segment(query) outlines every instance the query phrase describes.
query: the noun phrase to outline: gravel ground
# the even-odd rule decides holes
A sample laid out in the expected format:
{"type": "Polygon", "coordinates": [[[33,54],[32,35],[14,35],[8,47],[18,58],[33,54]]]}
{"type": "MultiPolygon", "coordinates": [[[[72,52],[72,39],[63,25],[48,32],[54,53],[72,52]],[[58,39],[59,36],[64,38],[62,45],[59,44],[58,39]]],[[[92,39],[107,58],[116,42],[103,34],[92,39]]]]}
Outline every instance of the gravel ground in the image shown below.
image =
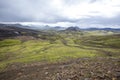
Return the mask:
{"type": "Polygon", "coordinates": [[[62,62],[52,63],[48,63],[38,62],[26,64],[16,63],[13,64],[8,66],[8,68],[2,72],[0,72],[0,80],[120,80],[120,59],[118,58],[103,58],[99,57],[101,58],[86,58],[72,59],[68,61],[62,62]]]}

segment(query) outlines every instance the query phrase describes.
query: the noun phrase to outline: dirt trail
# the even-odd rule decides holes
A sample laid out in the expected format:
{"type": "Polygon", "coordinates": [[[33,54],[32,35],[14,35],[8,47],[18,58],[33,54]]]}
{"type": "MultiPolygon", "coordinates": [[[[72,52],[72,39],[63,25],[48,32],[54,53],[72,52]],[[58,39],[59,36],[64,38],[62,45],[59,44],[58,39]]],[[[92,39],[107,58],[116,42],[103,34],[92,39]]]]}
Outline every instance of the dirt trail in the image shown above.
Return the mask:
{"type": "Polygon", "coordinates": [[[0,80],[120,80],[120,59],[110,58],[96,58],[92,59],[88,58],[82,58],[78,59],[74,59],[69,61],[64,62],[52,63],[44,63],[38,62],[29,64],[25,64],[15,63],[9,66],[5,71],[0,73],[0,80]]]}

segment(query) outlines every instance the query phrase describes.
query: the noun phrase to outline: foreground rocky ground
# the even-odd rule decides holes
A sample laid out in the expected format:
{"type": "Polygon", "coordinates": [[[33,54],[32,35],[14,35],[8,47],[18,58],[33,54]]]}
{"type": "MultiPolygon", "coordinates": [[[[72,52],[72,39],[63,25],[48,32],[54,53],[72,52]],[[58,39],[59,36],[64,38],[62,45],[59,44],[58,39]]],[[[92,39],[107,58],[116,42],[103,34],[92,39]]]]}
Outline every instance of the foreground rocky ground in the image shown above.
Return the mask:
{"type": "Polygon", "coordinates": [[[118,58],[96,58],[92,59],[88,58],[81,58],[79,59],[74,59],[69,61],[53,63],[45,63],[39,62],[27,64],[15,63],[9,66],[5,71],[1,72],[0,73],[0,80],[120,80],[120,59],[118,58]]]}

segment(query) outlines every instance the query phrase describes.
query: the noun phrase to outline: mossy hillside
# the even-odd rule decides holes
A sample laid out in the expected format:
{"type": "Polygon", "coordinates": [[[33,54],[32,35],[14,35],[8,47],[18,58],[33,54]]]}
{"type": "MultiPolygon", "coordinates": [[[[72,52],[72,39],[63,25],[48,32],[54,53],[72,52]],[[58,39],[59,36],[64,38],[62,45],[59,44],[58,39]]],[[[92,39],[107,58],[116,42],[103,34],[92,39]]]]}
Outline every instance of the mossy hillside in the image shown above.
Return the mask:
{"type": "Polygon", "coordinates": [[[119,46],[120,42],[120,36],[118,35],[109,35],[105,36],[106,35],[102,36],[94,36],[84,37],[80,39],[76,39],[75,42],[77,44],[81,44],[79,45],[83,44],[89,46],[102,47],[109,47],[116,48],[120,48],[120,44],[119,46]]]}
{"type": "Polygon", "coordinates": [[[15,45],[17,45],[21,43],[21,41],[16,39],[5,39],[7,40],[0,41],[0,47],[10,46],[15,45]]]}
{"type": "Polygon", "coordinates": [[[6,65],[9,64],[16,62],[26,62],[41,61],[56,62],[54,61],[62,60],[67,58],[71,58],[86,57],[93,57],[99,55],[95,53],[97,53],[97,51],[93,50],[80,49],[80,48],[73,47],[67,46],[63,44],[62,43],[61,41],[57,41],[55,44],[51,44],[49,41],[35,40],[30,40],[32,41],[28,41],[13,45],[9,46],[5,46],[0,48],[0,55],[1,59],[0,62],[0,66],[1,68],[6,65]]]}
{"type": "MultiPolygon", "coordinates": [[[[56,34],[62,37],[55,38],[52,40],[53,39],[51,35],[50,41],[49,39],[41,40],[42,39],[31,40],[23,42],[17,39],[8,39],[1,41],[0,42],[2,45],[0,48],[0,67],[3,68],[7,65],[16,62],[26,63],[30,62],[43,61],[51,62],[62,61],[68,59],[74,58],[87,57],[105,57],[109,55],[110,53],[111,57],[119,57],[119,52],[120,52],[119,48],[119,44],[120,40],[119,36],[91,36],[85,36],[77,37],[72,35],[74,34],[69,34],[70,36],[67,34],[61,33],[63,34],[56,34]]],[[[78,34],[79,33],[75,34],[78,35],[78,34]]],[[[52,36],[55,37],[57,36],[52,36]]]]}

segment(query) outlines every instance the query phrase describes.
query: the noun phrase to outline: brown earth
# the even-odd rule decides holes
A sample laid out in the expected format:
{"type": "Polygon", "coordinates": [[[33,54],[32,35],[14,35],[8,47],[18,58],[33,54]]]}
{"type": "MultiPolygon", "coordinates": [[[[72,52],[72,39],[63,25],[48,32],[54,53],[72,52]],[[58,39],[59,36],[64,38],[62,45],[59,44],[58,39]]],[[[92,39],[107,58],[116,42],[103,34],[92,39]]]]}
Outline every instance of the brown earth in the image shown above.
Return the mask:
{"type": "Polygon", "coordinates": [[[11,65],[9,65],[7,69],[2,72],[0,72],[0,80],[120,80],[120,59],[118,58],[93,58],[95,59],[87,58],[80,58],[78,59],[72,59],[68,61],[63,62],[49,63],[38,62],[26,64],[19,63],[15,63],[11,65]]]}

